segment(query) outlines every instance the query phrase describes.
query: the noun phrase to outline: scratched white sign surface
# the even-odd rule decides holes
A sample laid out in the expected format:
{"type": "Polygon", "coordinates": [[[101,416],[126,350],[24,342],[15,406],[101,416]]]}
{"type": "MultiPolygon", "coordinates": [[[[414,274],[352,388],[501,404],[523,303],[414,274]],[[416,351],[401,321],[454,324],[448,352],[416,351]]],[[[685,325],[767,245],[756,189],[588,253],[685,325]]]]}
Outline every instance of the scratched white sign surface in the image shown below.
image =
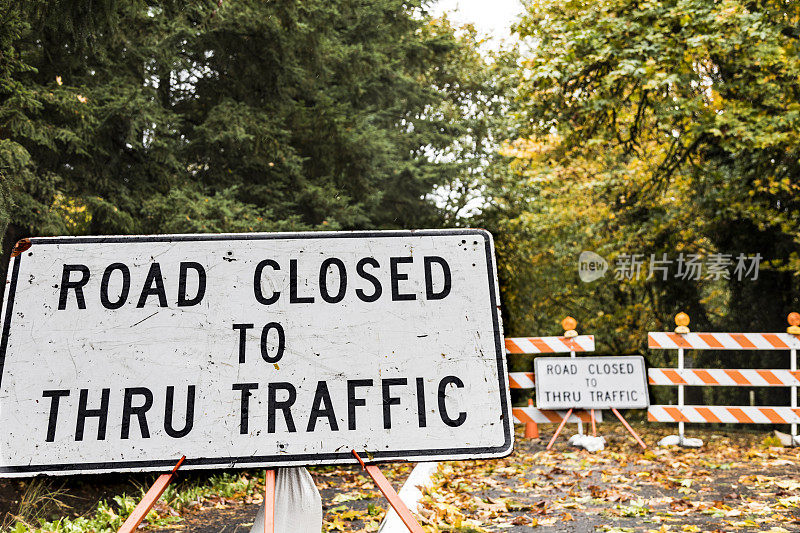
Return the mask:
{"type": "Polygon", "coordinates": [[[11,261],[5,295],[0,363],[0,477],[116,471],[163,470],[185,454],[185,468],[278,466],[353,462],[352,448],[379,460],[430,460],[503,456],[510,453],[513,440],[492,240],[489,233],[479,230],[59,238],[36,238],[11,261]]]}
{"type": "Polygon", "coordinates": [[[646,409],[649,405],[648,385],[644,358],[640,356],[606,356],[592,357],[580,356],[578,357],[541,357],[534,359],[537,407],[544,409],[567,409],[572,408],[595,409],[646,409]]]}

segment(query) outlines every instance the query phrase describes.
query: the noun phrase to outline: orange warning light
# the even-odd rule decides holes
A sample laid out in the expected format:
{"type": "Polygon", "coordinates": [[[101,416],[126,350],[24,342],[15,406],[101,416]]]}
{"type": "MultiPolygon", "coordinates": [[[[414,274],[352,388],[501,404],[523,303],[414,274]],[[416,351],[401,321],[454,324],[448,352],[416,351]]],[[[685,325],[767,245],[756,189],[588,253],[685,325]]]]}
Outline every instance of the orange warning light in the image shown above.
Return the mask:
{"type": "Polygon", "coordinates": [[[683,312],[679,312],[675,317],[675,322],[677,326],[674,331],[679,334],[686,334],[690,332],[689,328],[687,327],[690,322],[689,315],[683,312]]]}
{"type": "MultiPolygon", "coordinates": [[[[575,329],[577,325],[577,321],[572,317],[571,316],[567,316],[562,320],[561,324],[563,329],[566,330],[571,330],[575,329]]],[[[798,315],[799,320],[800,319],[800,315],[798,315]]]]}
{"type": "Polygon", "coordinates": [[[787,321],[790,325],[787,329],[788,333],[796,335],[800,335],[800,313],[795,312],[791,312],[787,317],[787,321]]]}

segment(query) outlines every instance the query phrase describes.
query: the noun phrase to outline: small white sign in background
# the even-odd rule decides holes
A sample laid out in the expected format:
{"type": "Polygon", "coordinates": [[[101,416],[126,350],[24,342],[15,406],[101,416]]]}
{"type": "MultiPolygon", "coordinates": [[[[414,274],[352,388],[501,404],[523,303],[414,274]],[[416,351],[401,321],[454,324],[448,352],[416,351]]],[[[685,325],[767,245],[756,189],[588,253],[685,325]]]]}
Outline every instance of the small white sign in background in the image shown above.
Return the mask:
{"type": "Polygon", "coordinates": [[[535,371],[537,407],[541,409],[567,409],[571,408],[594,409],[646,409],[649,405],[649,399],[644,358],[640,356],[598,357],[542,357],[534,359],[535,371]]]}
{"type": "Polygon", "coordinates": [[[510,453],[513,441],[492,237],[481,229],[479,230],[54,238],[38,238],[10,264],[4,307],[3,337],[0,346],[0,476],[162,469],[186,454],[185,468],[278,466],[352,462],[351,448],[377,460],[432,460],[505,456],[510,453]]]}

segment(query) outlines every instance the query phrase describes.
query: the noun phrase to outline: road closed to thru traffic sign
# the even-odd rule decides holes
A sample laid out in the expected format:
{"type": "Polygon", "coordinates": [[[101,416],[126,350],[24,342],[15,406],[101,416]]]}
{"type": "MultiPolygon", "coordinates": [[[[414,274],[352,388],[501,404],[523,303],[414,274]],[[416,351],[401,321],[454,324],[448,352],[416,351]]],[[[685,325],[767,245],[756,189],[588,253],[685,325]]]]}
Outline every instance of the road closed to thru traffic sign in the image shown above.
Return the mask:
{"type": "Polygon", "coordinates": [[[642,356],[596,357],[541,357],[534,360],[535,370],[537,407],[541,409],[567,409],[572,408],[595,409],[646,409],[649,405],[649,399],[644,359],[642,356]]]}
{"type": "Polygon", "coordinates": [[[164,469],[185,454],[185,468],[280,466],[353,462],[351,448],[380,460],[431,460],[504,456],[511,452],[513,438],[491,234],[480,230],[421,231],[113,237],[35,238],[18,246],[9,269],[0,352],[0,476],[164,469]]]}

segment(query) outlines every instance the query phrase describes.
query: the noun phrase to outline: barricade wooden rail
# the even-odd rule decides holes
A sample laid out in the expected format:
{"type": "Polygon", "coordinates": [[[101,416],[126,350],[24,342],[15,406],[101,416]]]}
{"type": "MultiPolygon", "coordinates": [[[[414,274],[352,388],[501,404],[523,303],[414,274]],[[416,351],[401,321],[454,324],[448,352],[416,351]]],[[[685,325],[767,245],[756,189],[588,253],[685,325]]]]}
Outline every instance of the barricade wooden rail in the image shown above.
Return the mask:
{"type": "Polygon", "coordinates": [[[791,424],[792,440],[796,442],[797,426],[800,422],[800,411],[797,407],[797,388],[800,383],[800,374],[797,370],[797,350],[800,346],[800,315],[792,312],[788,318],[790,326],[785,333],[693,333],[688,330],[689,316],[680,312],[675,319],[677,326],[675,332],[648,332],[648,348],[653,349],[674,349],[678,351],[677,368],[649,368],[648,373],[649,384],[659,386],[678,386],[678,405],[651,405],[648,411],[648,421],[678,422],[680,443],[684,443],[685,423],[791,424]],[[790,406],[697,406],[684,404],[684,386],[782,387],[790,388],[790,406]],[[789,350],[789,369],[688,369],[684,367],[684,353],[686,349],[699,350],[789,350]]]}
{"type": "Polygon", "coordinates": [[[561,336],[539,337],[529,337],[505,338],[505,346],[508,354],[549,354],[579,352],[593,352],[595,349],[594,335],[581,335],[573,337],[561,336]]]}
{"type": "MultiPolygon", "coordinates": [[[[567,410],[542,410],[537,408],[532,405],[525,407],[515,407],[511,410],[516,423],[526,423],[543,424],[552,423],[559,424],[566,415],[567,410]]],[[[584,422],[591,423],[591,415],[589,411],[583,410],[574,410],[567,422],[572,423],[584,422]]],[[[596,422],[602,422],[602,412],[598,410],[594,414],[596,422]]]]}

